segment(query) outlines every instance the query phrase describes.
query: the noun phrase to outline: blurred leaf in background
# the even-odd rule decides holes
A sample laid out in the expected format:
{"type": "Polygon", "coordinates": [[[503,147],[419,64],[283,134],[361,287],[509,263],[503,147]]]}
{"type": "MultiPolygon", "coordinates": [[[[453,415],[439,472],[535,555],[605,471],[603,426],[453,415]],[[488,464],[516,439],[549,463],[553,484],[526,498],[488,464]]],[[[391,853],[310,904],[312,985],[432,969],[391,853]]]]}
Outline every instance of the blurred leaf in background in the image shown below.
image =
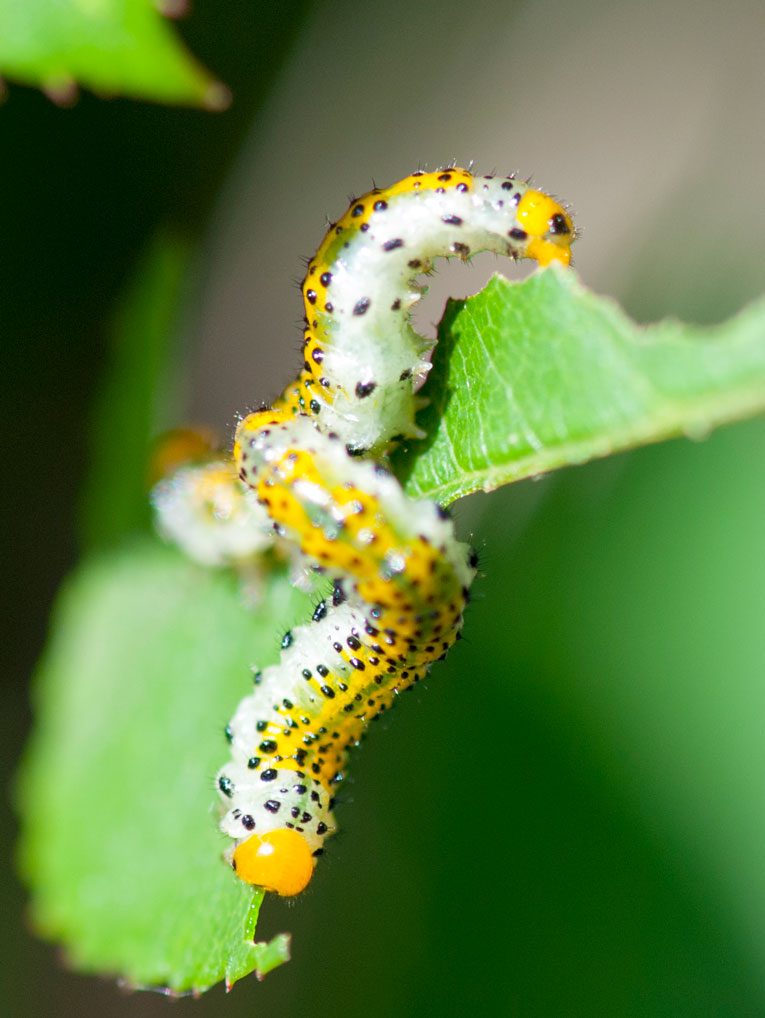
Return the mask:
{"type": "MultiPolygon", "coordinates": [[[[0,74],[19,82],[40,87],[56,102],[66,104],[76,100],[78,84],[106,97],[118,95],[150,100],[219,109],[228,104],[228,90],[197,62],[183,45],[155,3],[150,0],[4,0],[0,5],[0,74]]],[[[171,0],[167,13],[173,13],[171,0]]]]}
{"type": "Polygon", "coordinates": [[[90,467],[82,501],[80,536],[84,548],[109,547],[133,531],[149,527],[148,473],[154,439],[160,432],[169,430],[183,417],[181,394],[184,381],[178,369],[179,309],[184,306],[194,269],[191,243],[160,229],[139,264],[134,280],[118,306],[112,327],[111,360],[108,372],[100,387],[92,416],[90,467]]]}
{"type": "Polygon", "coordinates": [[[117,976],[131,985],[168,986],[176,991],[200,990],[224,979],[230,984],[257,967],[260,957],[243,933],[253,891],[233,876],[220,857],[225,844],[216,827],[214,775],[225,756],[224,726],[251,680],[247,665],[278,656],[277,630],[311,611],[284,575],[270,585],[268,600],[255,615],[242,609],[236,578],[189,564],[176,552],[144,540],[83,567],[63,592],[53,625],[54,636],[37,684],[36,728],[19,795],[27,818],[22,860],[29,885],[47,889],[33,900],[36,926],[64,946],[70,959],[81,970],[117,976]]]}

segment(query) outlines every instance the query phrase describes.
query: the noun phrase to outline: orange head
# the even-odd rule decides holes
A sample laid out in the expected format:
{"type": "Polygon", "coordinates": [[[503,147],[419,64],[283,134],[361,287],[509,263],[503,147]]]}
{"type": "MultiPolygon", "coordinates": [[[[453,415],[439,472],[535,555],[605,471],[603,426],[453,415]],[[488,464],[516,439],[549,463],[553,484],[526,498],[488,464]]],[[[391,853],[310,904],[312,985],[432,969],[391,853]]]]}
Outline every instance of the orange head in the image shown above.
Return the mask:
{"type": "Polygon", "coordinates": [[[536,260],[542,267],[555,261],[568,265],[571,259],[570,247],[576,236],[572,221],[565,209],[557,201],[540,191],[529,189],[523,194],[518,206],[517,219],[524,231],[528,234],[529,240],[525,253],[526,257],[536,260]]]}
{"type": "Polygon", "coordinates": [[[296,830],[278,829],[261,835],[253,835],[238,845],[233,854],[233,865],[238,876],[244,881],[283,896],[294,896],[303,891],[310,881],[314,866],[314,858],[307,842],[296,830]]]}

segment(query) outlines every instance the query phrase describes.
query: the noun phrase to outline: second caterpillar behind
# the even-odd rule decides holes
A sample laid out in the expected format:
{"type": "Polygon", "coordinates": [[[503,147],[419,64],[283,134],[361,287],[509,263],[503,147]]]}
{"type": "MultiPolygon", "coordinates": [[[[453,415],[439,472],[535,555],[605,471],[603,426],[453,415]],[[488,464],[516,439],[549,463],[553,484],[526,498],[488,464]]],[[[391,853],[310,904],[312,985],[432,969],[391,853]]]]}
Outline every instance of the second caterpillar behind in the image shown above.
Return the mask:
{"type": "MultiPolygon", "coordinates": [[[[421,679],[457,638],[475,567],[474,553],[456,539],[449,516],[434,503],[410,500],[381,461],[399,436],[418,437],[415,394],[428,372],[433,344],[412,329],[409,312],[422,293],[415,280],[439,256],[467,258],[482,250],[568,265],[575,230],[565,209],[551,197],[511,178],[479,177],[453,166],[433,173],[416,173],[387,189],[377,189],[351,203],[345,215],[331,226],[308,270],[303,286],[306,313],[303,370],[272,408],[246,417],[237,430],[233,460],[243,488],[236,490],[233,471],[219,474],[239,498],[256,496],[258,506],[237,502],[236,526],[242,528],[242,511],[251,514],[253,533],[263,524],[291,543],[334,581],[334,594],[319,604],[310,622],[286,634],[279,663],[256,674],[254,691],[242,700],[227,730],[232,759],[220,771],[216,783],[227,809],[220,827],[233,841],[229,856],[239,876],[247,882],[284,895],[298,894],[308,883],[326,838],[334,832],[333,792],[344,773],[348,749],[357,744],[370,720],[388,707],[399,692],[421,679]]],[[[165,528],[192,554],[210,561],[216,525],[221,534],[221,560],[248,543],[228,537],[225,518],[206,526],[203,511],[179,512],[172,499],[179,496],[188,511],[195,475],[190,473],[185,489],[168,487],[155,501],[165,528]]]]}

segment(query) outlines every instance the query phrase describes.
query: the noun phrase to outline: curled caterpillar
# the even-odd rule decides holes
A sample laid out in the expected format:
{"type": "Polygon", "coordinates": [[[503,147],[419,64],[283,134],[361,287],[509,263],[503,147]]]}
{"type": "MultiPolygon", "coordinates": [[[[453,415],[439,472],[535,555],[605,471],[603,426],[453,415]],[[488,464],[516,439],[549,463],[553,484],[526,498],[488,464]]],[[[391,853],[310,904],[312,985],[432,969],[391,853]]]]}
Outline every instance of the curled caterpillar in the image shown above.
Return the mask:
{"type": "MultiPolygon", "coordinates": [[[[229,475],[213,477],[215,498],[231,490],[233,508],[219,523],[223,532],[219,561],[234,559],[242,548],[235,508],[247,512],[254,530],[260,515],[277,537],[292,542],[334,582],[334,594],[319,604],[311,621],[285,634],[279,663],[255,675],[255,689],[242,700],[226,730],[232,758],[219,772],[216,782],[226,809],[220,827],[234,842],[228,854],[239,878],[282,895],[296,895],[308,884],[325,839],[334,832],[333,791],[344,774],[348,749],[358,743],[371,719],[389,706],[399,692],[417,682],[457,639],[476,564],[472,549],[456,540],[449,516],[433,502],[410,500],[380,461],[398,437],[422,437],[414,418],[433,343],[414,332],[408,313],[423,291],[414,281],[439,256],[467,258],[482,250],[568,265],[575,233],[569,215],[554,199],[513,178],[476,177],[464,169],[450,168],[432,173],[417,172],[386,190],[376,189],[358,199],[330,229],[309,266],[303,286],[306,312],[303,371],[271,409],[251,414],[238,424],[233,461],[242,486],[229,475]]],[[[172,535],[192,553],[211,561],[211,546],[196,532],[203,515],[199,501],[172,535]]],[[[178,482],[190,487],[179,496],[188,507],[195,493],[210,504],[202,489],[211,466],[194,468],[178,482]]],[[[173,488],[154,498],[160,515],[178,521],[183,514],[171,508],[173,488]]]]}
{"type": "Polygon", "coordinates": [[[424,437],[413,418],[418,405],[412,397],[430,369],[429,355],[435,342],[415,333],[408,312],[423,294],[415,276],[429,271],[435,256],[456,256],[465,260],[477,252],[489,251],[515,258],[529,257],[544,265],[554,260],[568,265],[574,232],[570,217],[554,199],[512,178],[475,177],[466,170],[453,168],[432,173],[416,173],[385,190],[376,189],[352,203],[345,215],[330,228],[309,267],[303,285],[306,314],[303,371],[275,405],[318,418],[322,429],[339,434],[353,454],[381,455],[395,437],[424,437]]]}

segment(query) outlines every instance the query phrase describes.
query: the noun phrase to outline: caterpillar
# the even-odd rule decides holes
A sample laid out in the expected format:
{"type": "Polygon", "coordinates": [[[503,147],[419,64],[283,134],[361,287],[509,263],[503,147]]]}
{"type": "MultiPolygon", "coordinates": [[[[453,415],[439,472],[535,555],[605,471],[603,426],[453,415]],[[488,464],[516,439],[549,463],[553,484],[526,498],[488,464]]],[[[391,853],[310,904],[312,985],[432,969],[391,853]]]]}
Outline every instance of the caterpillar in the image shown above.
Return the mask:
{"type": "Polygon", "coordinates": [[[477,176],[452,166],[432,173],[419,171],[387,189],[376,188],[354,202],[328,232],[308,267],[302,288],[306,312],[301,373],[271,408],[250,414],[238,423],[231,461],[190,468],[159,488],[154,500],[164,530],[202,561],[232,561],[261,549],[264,529],[293,544],[332,581],[333,594],[320,601],[311,620],[284,635],[279,663],[254,674],[254,690],[242,700],[226,730],[232,756],[215,779],[225,810],[219,827],[232,840],[227,856],[241,880],[288,897],[300,893],[308,884],[327,837],[335,832],[334,791],[344,776],[349,749],[358,744],[370,721],[390,706],[398,693],[420,680],[457,640],[477,563],[474,551],[456,539],[449,515],[434,502],[410,500],[384,463],[388,450],[403,437],[423,437],[414,420],[434,343],[413,331],[409,312],[423,292],[415,277],[429,271],[435,256],[467,258],[481,250],[567,265],[575,233],[570,216],[555,199],[512,177],[477,176]],[[207,532],[222,532],[218,546],[207,532]],[[223,511],[209,508],[227,498],[223,511]]]}

